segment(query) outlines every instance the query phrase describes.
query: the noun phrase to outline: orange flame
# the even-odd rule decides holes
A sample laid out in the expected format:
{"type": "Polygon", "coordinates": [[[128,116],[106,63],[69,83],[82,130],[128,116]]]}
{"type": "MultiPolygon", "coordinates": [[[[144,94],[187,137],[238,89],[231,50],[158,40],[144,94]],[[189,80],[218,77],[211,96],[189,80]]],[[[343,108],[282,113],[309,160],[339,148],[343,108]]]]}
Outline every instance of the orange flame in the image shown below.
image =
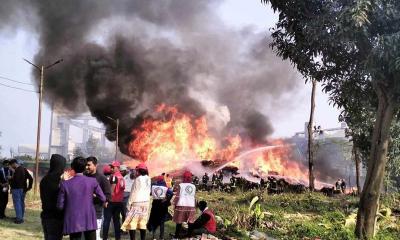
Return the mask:
{"type": "Polygon", "coordinates": [[[256,173],[262,177],[265,177],[270,174],[274,175],[275,174],[285,176],[289,176],[297,179],[306,180],[308,179],[308,174],[307,170],[301,167],[297,162],[293,161],[293,157],[290,150],[290,147],[284,145],[283,146],[281,142],[277,142],[277,145],[282,146],[271,150],[258,153],[251,157],[253,164],[253,173],[256,173]]]}
{"type": "MultiPolygon", "coordinates": [[[[135,157],[141,161],[145,161],[152,171],[151,174],[159,174],[162,172],[169,172],[187,167],[194,162],[199,162],[202,160],[210,160],[225,163],[234,159],[238,156],[239,152],[245,150],[243,147],[243,141],[239,135],[233,136],[229,136],[222,142],[213,137],[209,131],[206,116],[196,117],[181,112],[175,107],[171,107],[163,104],[156,107],[156,112],[161,116],[156,119],[149,118],[144,121],[139,128],[134,129],[132,133],[134,140],[130,142],[128,147],[130,155],[135,157]]],[[[277,141],[274,145],[280,145],[281,147],[266,151],[257,152],[248,156],[244,159],[240,161],[235,161],[230,164],[249,172],[254,175],[265,177],[272,172],[282,175],[289,176],[305,180],[307,179],[307,171],[305,171],[295,161],[291,161],[291,149],[282,142],[277,141]]]]}
{"type": "Polygon", "coordinates": [[[129,143],[129,153],[142,161],[146,161],[151,165],[156,165],[158,169],[162,168],[166,171],[176,170],[188,164],[189,162],[214,159],[228,159],[235,155],[241,146],[241,141],[239,136],[229,137],[227,139],[228,144],[224,148],[209,132],[206,117],[204,116],[196,118],[187,114],[182,113],[175,107],[170,107],[163,104],[156,108],[156,111],[165,118],[161,120],[157,119],[146,119],[139,128],[133,130],[132,134],[134,135],[135,139],[129,143]]]}

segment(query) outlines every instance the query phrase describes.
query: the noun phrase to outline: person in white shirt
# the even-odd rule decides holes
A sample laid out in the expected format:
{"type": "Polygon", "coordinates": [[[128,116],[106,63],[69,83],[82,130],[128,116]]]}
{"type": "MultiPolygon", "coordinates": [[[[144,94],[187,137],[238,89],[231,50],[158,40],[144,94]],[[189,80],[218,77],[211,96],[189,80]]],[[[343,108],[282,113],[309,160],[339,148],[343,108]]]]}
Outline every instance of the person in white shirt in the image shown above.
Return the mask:
{"type": "Polygon", "coordinates": [[[126,215],[128,211],[128,202],[130,195],[132,186],[134,181],[135,175],[135,174],[134,170],[130,170],[124,177],[125,182],[124,197],[123,199],[124,209],[122,222],[126,221],[125,220],[126,215]]]}
{"type": "Polygon", "coordinates": [[[147,223],[149,215],[150,200],[151,186],[151,180],[148,175],[148,171],[147,167],[144,163],[140,163],[135,170],[136,174],[131,190],[130,196],[128,202],[128,207],[129,211],[123,224],[121,228],[124,231],[129,231],[130,239],[135,240],[136,230],[140,230],[140,234],[141,240],[145,240],[146,234],[147,223]]]}

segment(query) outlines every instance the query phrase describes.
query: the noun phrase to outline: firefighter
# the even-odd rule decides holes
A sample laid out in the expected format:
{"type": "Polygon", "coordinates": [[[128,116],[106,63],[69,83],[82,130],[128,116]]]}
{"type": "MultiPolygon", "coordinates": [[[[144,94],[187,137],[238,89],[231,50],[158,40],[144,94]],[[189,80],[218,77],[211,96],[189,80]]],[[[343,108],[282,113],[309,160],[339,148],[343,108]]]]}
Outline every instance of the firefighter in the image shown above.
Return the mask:
{"type": "Polygon", "coordinates": [[[213,173],[212,178],[212,187],[214,190],[217,186],[217,182],[218,178],[216,173],[213,173]]]}
{"type": "Polygon", "coordinates": [[[193,178],[193,182],[192,183],[196,186],[200,185],[199,184],[199,177],[195,176],[193,178]]]}
{"type": "Polygon", "coordinates": [[[344,179],[341,179],[340,190],[341,188],[342,193],[345,193],[346,187],[346,183],[344,179]]]}
{"type": "Polygon", "coordinates": [[[202,178],[202,182],[203,188],[205,190],[207,190],[208,180],[209,182],[209,177],[207,173],[206,172],[202,178]]]}

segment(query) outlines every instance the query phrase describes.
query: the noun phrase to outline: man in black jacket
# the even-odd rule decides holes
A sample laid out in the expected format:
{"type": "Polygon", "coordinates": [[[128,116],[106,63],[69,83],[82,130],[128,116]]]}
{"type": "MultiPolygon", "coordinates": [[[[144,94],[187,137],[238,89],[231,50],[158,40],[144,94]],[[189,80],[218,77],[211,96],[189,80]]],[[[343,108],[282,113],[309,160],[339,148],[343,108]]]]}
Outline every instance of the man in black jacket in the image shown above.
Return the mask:
{"type": "Polygon", "coordinates": [[[4,160],[3,163],[3,167],[0,168],[0,219],[2,219],[6,217],[5,214],[5,210],[8,203],[9,183],[9,177],[11,176],[9,166],[9,162],[8,160],[4,160]]]}
{"type": "MultiPolygon", "coordinates": [[[[97,164],[98,162],[96,157],[91,156],[87,158],[86,175],[89,177],[95,177],[100,186],[105,196],[106,196],[107,202],[111,201],[111,187],[110,182],[104,175],[99,173],[97,170],[97,164]]],[[[100,236],[101,229],[103,216],[103,208],[104,204],[96,197],[94,197],[94,203],[96,211],[97,225],[98,229],[96,231],[96,238],[97,240],[101,239],[100,236]]]]}
{"type": "Polygon", "coordinates": [[[47,174],[43,178],[40,183],[40,194],[42,205],[42,209],[41,216],[42,224],[44,235],[44,240],[61,240],[63,237],[63,220],[64,216],[63,212],[57,208],[57,200],[59,189],[59,185],[61,180],[61,176],[64,172],[66,164],[66,160],[63,156],[56,154],[52,154],[50,161],[50,168],[47,174]]]}
{"type": "Polygon", "coordinates": [[[12,193],[13,202],[16,214],[16,218],[14,222],[17,224],[21,224],[24,220],[25,206],[25,198],[26,192],[32,188],[33,180],[32,176],[29,173],[26,168],[18,164],[17,159],[10,160],[10,167],[14,170],[13,176],[10,179],[11,195],[12,193]],[[27,187],[27,179],[29,183],[27,187]]]}

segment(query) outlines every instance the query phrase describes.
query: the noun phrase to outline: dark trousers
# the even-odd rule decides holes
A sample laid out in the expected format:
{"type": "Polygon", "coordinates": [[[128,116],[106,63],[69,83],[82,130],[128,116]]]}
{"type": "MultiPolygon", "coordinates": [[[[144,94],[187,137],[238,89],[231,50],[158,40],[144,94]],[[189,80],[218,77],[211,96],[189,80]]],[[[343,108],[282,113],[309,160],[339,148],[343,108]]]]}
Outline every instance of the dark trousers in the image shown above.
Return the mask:
{"type": "MultiPolygon", "coordinates": [[[[160,233],[159,237],[160,239],[164,239],[164,234],[165,222],[163,221],[161,221],[159,228],[160,226],[160,233]]],[[[157,228],[153,228],[155,229],[152,229],[152,236],[154,240],[155,238],[157,228]]]]}
{"type": "MultiPolygon", "coordinates": [[[[135,240],[136,238],[136,231],[134,230],[129,230],[129,232],[130,240],[135,240]]],[[[146,230],[144,229],[140,229],[140,238],[141,240],[145,240],[146,236],[146,230]]]]}
{"type": "Polygon", "coordinates": [[[42,224],[44,235],[44,239],[47,240],[61,240],[63,237],[63,219],[42,219],[42,224]]]}
{"type": "Polygon", "coordinates": [[[82,236],[83,235],[84,235],[84,239],[87,240],[96,240],[96,230],[90,230],[92,231],[79,232],[70,234],[69,237],[70,235],[70,240],[81,240],[82,236]]]}
{"type": "Polygon", "coordinates": [[[5,216],[5,210],[8,203],[8,190],[7,192],[3,192],[1,188],[0,190],[0,218],[4,218],[5,216]]]}
{"type": "Polygon", "coordinates": [[[125,194],[124,192],[123,204],[122,219],[122,224],[125,220],[126,216],[128,212],[127,204],[129,199],[130,195],[129,196],[130,193],[125,194]]]}
{"type": "Polygon", "coordinates": [[[123,210],[123,203],[121,202],[109,202],[108,207],[104,209],[103,233],[103,239],[106,240],[108,239],[109,226],[110,226],[111,219],[113,220],[115,233],[115,239],[118,240],[121,238],[121,229],[120,231],[121,225],[120,220],[120,216],[123,210]]]}
{"type": "Polygon", "coordinates": [[[179,238],[179,237],[183,236],[182,231],[182,224],[178,224],[178,223],[176,224],[175,235],[174,234],[175,238],[179,238]]]}

